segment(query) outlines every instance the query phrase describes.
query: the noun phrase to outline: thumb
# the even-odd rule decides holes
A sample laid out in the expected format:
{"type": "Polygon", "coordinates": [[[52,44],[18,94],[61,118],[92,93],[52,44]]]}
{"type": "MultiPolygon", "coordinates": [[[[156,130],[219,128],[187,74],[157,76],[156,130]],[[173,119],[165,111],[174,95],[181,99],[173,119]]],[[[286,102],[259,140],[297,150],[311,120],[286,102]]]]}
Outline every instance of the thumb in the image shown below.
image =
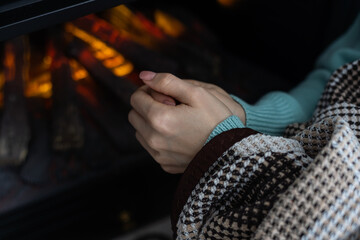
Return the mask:
{"type": "Polygon", "coordinates": [[[191,105],[191,91],[194,86],[173,75],[169,73],[157,73],[149,71],[141,71],[139,76],[147,86],[154,90],[158,92],[169,96],[183,103],[191,105]]]}

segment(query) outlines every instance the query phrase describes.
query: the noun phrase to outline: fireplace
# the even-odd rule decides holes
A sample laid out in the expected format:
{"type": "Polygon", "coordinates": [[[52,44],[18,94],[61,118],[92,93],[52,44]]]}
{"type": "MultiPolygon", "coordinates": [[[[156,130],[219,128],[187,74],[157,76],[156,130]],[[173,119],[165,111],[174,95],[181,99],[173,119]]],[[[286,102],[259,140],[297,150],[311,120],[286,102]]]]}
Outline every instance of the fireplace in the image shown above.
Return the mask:
{"type": "MultiPolygon", "coordinates": [[[[270,30],[279,33],[283,29],[272,22],[262,25],[259,19],[266,20],[273,13],[267,12],[269,8],[290,18],[282,9],[260,0],[246,1],[209,1],[206,9],[189,1],[175,1],[169,4],[164,1],[66,0],[56,3],[45,0],[15,0],[0,3],[0,224],[0,239],[108,239],[137,229],[146,224],[169,214],[172,197],[179,176],[164,173],[135,140],[134,131],[127,121],[130,94],[140,85],[138,74],[140,70],[167,71],[184,78],[192,78],[216,84],[252,103],[264,93],[273,89],[286,90],[295,85],[308,71],[316,56],[336,34],[325,37],[310,44],[298,36],[298,32],[287,32],[294,45],[300,42],[304,45],[295,49],[295,55],[288,51],[288,45],[284,45],[280,36],[264,41],[270,30]],[[241,38],[235,38],[235,31],[240,32],[241,38]],[[280,61],[285,72],[279,68],[280,61]]],[[[321,23],[314,24],[310,22],[305,26],[311,34],[321,23]]],[[[288,22],[302,28],[300,20],[288,22]]],[[[296,5],[298,14],[302,14],[302,6],[296,5]]],[[[314,13],[310,19],[321,19],[314,13]]]]}
{"type": "MultiPolygon", "coordinates": [[[[183,7],[164,4],[152,6],[124,1],[93,1],[65,1],[48,5],[48,1],[6,1],[1,7],[3,23],[0,29],[1,42],[0,89],[0,239],[7,239],[109,239],[136,229],[169,214],[172,197],[179,176],[164,173],[136,141],[134,131],[126,119],[130,109],[129,100],[131,93],[141,85],[137,74],[143,69],[161,72],[171,72],[181,77],[198,79],[214,83],[231,84],[232,68],[224,68],[223,61],[229,58],[219,46],[216,36],[195,16],[186,11],[183,7]]],[[[235,87],[241,90],[240,84],[235,87]]]]}

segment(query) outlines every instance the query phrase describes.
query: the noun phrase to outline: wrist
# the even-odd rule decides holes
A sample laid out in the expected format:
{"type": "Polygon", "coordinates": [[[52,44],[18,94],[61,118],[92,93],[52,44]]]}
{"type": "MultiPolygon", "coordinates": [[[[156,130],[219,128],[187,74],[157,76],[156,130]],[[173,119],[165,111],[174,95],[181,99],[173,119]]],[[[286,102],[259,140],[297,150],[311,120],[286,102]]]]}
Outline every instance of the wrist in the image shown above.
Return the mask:
{"type": "Polygon", "coordinates": [[[211,139],[223,132],[236,128],[243,128],[245,127],[243,123],[238,116],[234,115],[232,115],[230,116],[218,124],[213,130],[207,139],[205,143],[205,144],[209,142],[211,139]]]}

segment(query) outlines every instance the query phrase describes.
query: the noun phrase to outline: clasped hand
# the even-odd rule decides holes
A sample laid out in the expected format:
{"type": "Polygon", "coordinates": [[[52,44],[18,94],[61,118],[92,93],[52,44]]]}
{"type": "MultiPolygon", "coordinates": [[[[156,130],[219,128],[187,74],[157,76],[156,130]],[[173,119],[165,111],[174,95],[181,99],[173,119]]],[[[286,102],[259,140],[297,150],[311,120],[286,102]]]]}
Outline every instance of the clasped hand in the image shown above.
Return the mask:
{"type": "Polygon", "coordinates": [[[160,165],[166,172],[173,173],[182,173],[196,154],[202,147],[213,129],[222,121],[232,115],[238,115],[243,122],[245,122],[245,116],[244,111],[241,106],[236,102],[222,89],[214,85],[192,80],[182,80],[171,74],[165,73],[156,73],[148,71],[142,71],[139,76],[143,80],[144,84],[135,91],[131,97],[131,105],[133,108],[129,113],[128,117],[129,121],[136,130],[136,137],[139,142],[160,165]]]}

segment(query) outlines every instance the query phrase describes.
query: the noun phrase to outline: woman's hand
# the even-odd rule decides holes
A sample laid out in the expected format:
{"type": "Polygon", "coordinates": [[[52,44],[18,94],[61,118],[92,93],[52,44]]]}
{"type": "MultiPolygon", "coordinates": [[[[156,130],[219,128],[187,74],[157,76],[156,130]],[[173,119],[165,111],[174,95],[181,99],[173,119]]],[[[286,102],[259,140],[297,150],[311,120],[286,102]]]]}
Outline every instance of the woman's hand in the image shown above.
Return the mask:
{"type": "MultiPolygon", "coordinates": [[[[207,90],[221,101],[230,109],[233,114],[234,115],[238,116],[245,126],[246,124],[246,115],[244,110],[240,104],[234,100],[233,99],[226,91],[219,87],[213,84],[206,83],[194,80],[185,79],[182,81],[185,81],[194,85],[197,86],[201,87],[207,90]]],[[[164,94],[158,92],[152,89],[150,89],[150,94],[153,98],[159,102],[169,105],[175,106],[176,104],[176,100],[171,97],[164,94]]]]}
{"type": "MultiPolygon", "coordinates": [[[[140,143],[162,167],[166,171],[170,173],[180,173],[184,171],[190,162],[201,148],[209,135],[216,125],[234,113],[214,94],[210,92],[213,91],[191,81],[184,81],[170,74],[164,73],[156,73],[145,71],[140,73],[140,78],[144,81],[145,85],[139,88],[131,97],[131,104],[133,108],[129,114],[129,121],[136,130],[136,137],[140,143]],[[164,96],[169,102],[158,100],[164,96]],[[176,105],[174,100],[176,100],[180,103],[176,105]],[[154,97],[154,90],[157,95],[154,97]]],[[[220,93],[219,96],[223,97],[220,93]]]]}
{"type": "Polygon", "coordinates": [[[245,126],[246,124],[246,115],[244,110],[241,105],[237,102],[224,90],[216,85],[203,82],[194,80],[184,80],[196,86],[202,87],[208,91],[216,97],[231,110],[232,114],[238,116],[241,121],[242,121],[245,126]]]}

